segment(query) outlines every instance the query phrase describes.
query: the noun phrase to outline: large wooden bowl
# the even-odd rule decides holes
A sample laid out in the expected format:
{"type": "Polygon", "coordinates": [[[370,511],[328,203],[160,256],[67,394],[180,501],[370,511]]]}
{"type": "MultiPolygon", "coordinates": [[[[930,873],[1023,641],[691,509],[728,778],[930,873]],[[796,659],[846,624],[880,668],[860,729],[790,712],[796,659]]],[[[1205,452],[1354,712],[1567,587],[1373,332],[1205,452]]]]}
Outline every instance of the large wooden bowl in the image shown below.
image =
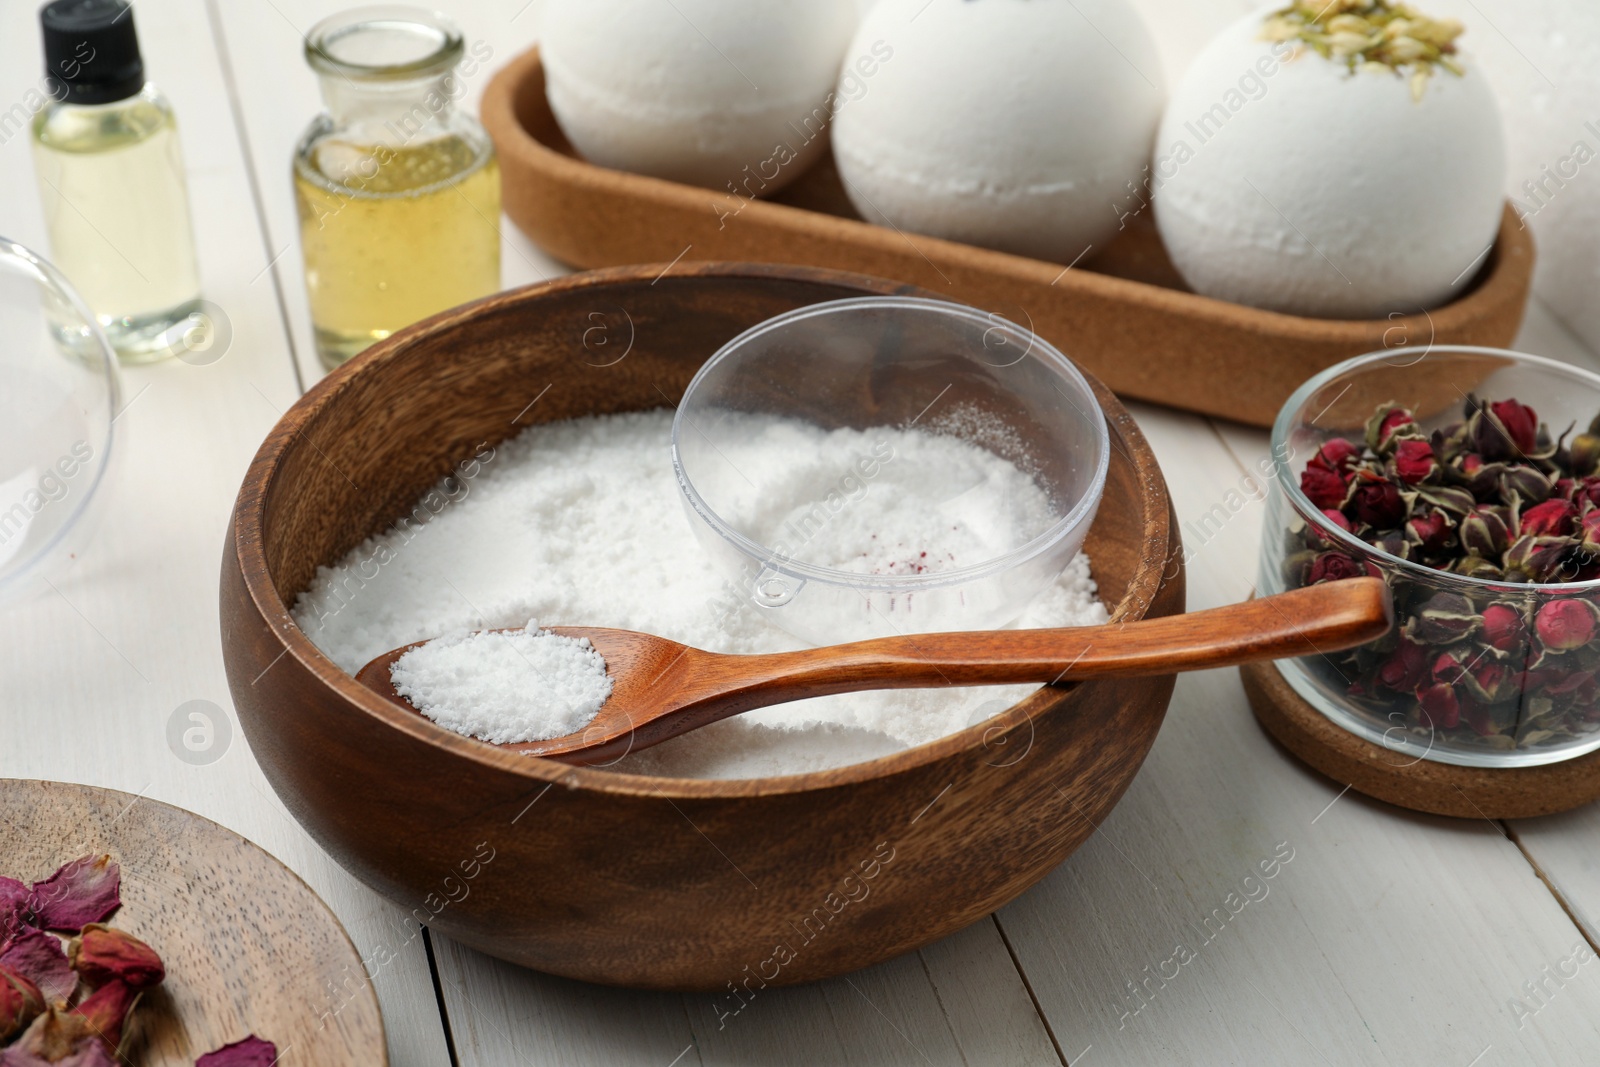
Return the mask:
{"type": "Polygon", "coordinates": [[[537,48],[512,59],[486,87],[480,113],[499,153],[506,213],[531,239],[560,260],[585,269],[651,261],[740,260],[795,263],[868,273],[924,286],[946,299],[971,304],[1031,327],[1120,394],[1269,428],[1281,405],[1302,382],[1342,360],[1383,348],[1438,343],[1508,347],[1517,333],[1529,293],[1534,257],[1531,235],[1508,204],[1497,237],[1467,291],[1445,306],[1380,320],[1334,320],[1279,314],[1188,292],[1164,251],[1149,211],[1133,196],[1117,210],[1131,214],[1115,241],[1072,264],[1047,262],[865,223],[855,212],[828,156],[768,201],[595,166],[578,157],[551,114],[537,48]]]}
{"type": "MultiPolygon", "coordinates": [[[[676,400],[700,364],[735,334],[775,314],[826,299],[917,290],[860,276],[775,266],[700,265],[606,270],[512,291],[438,315],[391,337],[320,383],[286,414],[261,447],[242,485],[222,565],[221,608],[225,662],[240,717],[254,754],[288,808],[342,866],[423,922],[486,953],[552,973],[623,986],[718,990],[760,971],[769,985],[815,980],[870,965],[948,935],[1019,895],[1085,841],[1124,792],[1155,738],[1173,689],[1171,676],[1045,688],[988,722],[924,746],[846,768],[774,779],[718,781],[642,777],[527,758],[453,734],[372,694],[333,664],[292,621],[288,608],[316,570],[391,523],[462,459],[534,422],[655,407],[676,400]]],[[[1102,593],[1118,621],[1183,610],[1182,555],[1164,481],[1129,413],[1097,382],[1114,444],[1105,496],[1087,546],[1102,593]]]]}

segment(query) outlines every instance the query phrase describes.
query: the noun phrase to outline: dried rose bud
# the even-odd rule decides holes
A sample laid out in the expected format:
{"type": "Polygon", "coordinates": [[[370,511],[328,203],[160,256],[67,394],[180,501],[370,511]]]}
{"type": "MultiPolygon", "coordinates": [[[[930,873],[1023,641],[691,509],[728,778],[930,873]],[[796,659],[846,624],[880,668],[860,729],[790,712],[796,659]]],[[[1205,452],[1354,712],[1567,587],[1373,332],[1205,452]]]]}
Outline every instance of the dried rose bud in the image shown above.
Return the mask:
{"type": "Polygon", "coordinates": [[[1443,551],[1449,541],[1452,530],[1448,516],[1442,510],[1434,509],[1431,513],[1413,518],[1407,521],[1405,531],[1406,540],[1429,554],[1436,554],[1443,551]]]}
{"type": "Polygon", "coordinates": [[[1535,617],[1535,629],[1545,651],[1562,652],[1582,647],[1593,638],[1596,628],[1596,609],[1585,600],[1565,598],[1548,601],[1539,608],[1535,617]]]}
{"type": "Polygon", "coordinates": [[[1573,533],[1577,519],[1577,507],[1568,501],[1556,499],[1532,506],[1521,513],[1518,523],[1518,533],[1524,535],[1564,537],[1573,533]]]}
{"type": "Polygon", "coordinates": [[[1398,647],[1379,667],[1378,677],[1382,684],[1397,692],[1410,692],[1419,684],[1428,672],[1427,650],[1425,646],[1402,639],[1398,647]]]}
{"type": "Polygon", "coordinates": [[[1366,426],[1366,444],[1377,454],[1386,455],[1391,451],[1397,438],[1401,436],[1415,436],[1421,433],[1411,412],[1393,402],[1379,406],[1366,426]]]}
{"type": "Polygon", "coordinates": [[[1600,684],[1596,683],[1595,671],[1571,670],[1555,672],[1541,672],[1555,677],[1546,680],[1539,688],[1539,695],[1552,699],[1559,699],[1585,706],[1591,705],[1600,694],[1600,684]]]}
{"type": "Polygon", "coordinates": [[[1406,513],[1406,506],[1398,488],[1387,482],[1367,482],[1357,487],[1351,497],[1350,506],[1351,518],[1381,530],[1393,529],[1399,526],[1406,513]]]}
{"type": "Polygon", "coordinates": [[[1569,537],[1543,537],[1532,535],[1525,535],[1516,539],[1502,557],[1506,580],[1515,582],[1551,583],[1571,580],[1575,553],[1581,551],[1577,542],[1569,537]]]}
{"type": "Polygon", "coordinates": [[[48,878],[31,886],[30,907],[33,924],[43,929],[74,933],[89,923],[102,922],[120,907],[120,867],[107,855],[88,855],[64,865],[48,878]]]}
{"type": "Polygon", "coordinates": [[[1453,572],[1469,578],[1490,581],[1504,580],[1504,571],[1502,567],[1476,555],[1469,555],[1456,560],[1450,568],[1453,572]]]}
{"type": "Polygon", "coordinates": [[[1583,433],[1574,437],[1568,446],[1569,463],[1573,474],[1582,477],[1595,473],[1596,467],[1600,465],[1600,437],[1592,433],[1583,433]]]}
{"type": "Polygon", "coordinates": [[[146,943],[123,931],[100,924],[88,924],[69,945],[68,957],[72,967],[92,989],[111,981],[120,981],[135,989],[144,989],[158,984],[164,979],[165,971],[161,959],[146,943]]]}
{"type": "Polygon", "coordinates": [[[1499,492],[1508,502],[1514,497],[1524,506],[1536,504],[1546,501],[1551,495],[1552,483],[1549,477],[1535,468],[1517,465],[1507,467],[1501,475],[1499,481],[1499,492]]]}
{"type": "Polygon", "coordinates": [[[1531,455],[1538,450],[1537,433],[1539,424],[1534,410],[1512,399],[1489,404],[1489,409],[1505,431],[1513,447],[1523,456],[1531,455]]]}
{"type": "Polygon", "coordinates": [[[119,981],[111,981],[97,989],[72,1009],[72,1014],[82,1017],[90,1029],[112,1055],[116,1055],[122,1043],[123,1031],[128,1017],[143,992],[119,981]]]}
{"type": "Polygon", "coordinates": [[[1443,684],[1436,684],[1426,687],[1419,687],[1416,692],[1421,720],[1423,724],[1433,728],[1451,729],[1459,725],[1460,717],[1460,703],[1452,686],[1443,684]]]}
{"type": "Polygon", "coordinates": [[[1332,438],[1321,446],[1316,453],[1309,461],[1307,465],[1340,474],[1348,472],[1362,454],[1360,448],[1352,442],[1344,438],[1332,438]]]}
{"type": "MultiPolygon", "coordinates": [[[[1369,542],[1372,546],[1389,555],[1405,559],[1410,559],[1412,546],[1400,531],[1388,531],[1369,538],[1369,542]]],[[[1373,571],[1373,576],[1382,576],[1378,573],[1373,571]]]]}
{"type": "Polygon", "coordinates": [[[1471,493],[1462,488],[1436,485],[1425,485],[1416,487],[1417,498],[1445,511],[1458,520],[1471,513],[1477,505],[1475,499],[1471,493]]]}
{"type": "Polygon", "coordinates": [[[1342,507],[1348,493],[1348,486],[1343,475],[1319,467],[1307,467],[1301,474],[1301,490],[1312,503],[1320,509],[1336,509],[1342,507]]]}
{"type": "Polygon", "coordinates": [[[1514,689],[1516,683],[1509,668],[1502,664],[1486,658],[1480,660],[1467,670],[1464,680],[1468,689],[1477,700],[1487,703],[1493,703],[1505,696],[1511,695],[1509,690],[1514,689]]]}
{"type": "Polygon", "coordinates": [[[1430,675],[1435,684],[1452,685],[1464,678],[1466,670],[1459,658],[1449,653],[1441,653],[1433,661],[1430,667],[1430,675]]]}
{"type": "Polygon", "coordinates": [[[1508,509],[1487,505],[1478,505],[1462,520],[1459,531],[1461,543],[1469,552],[1490,560],[1497,559],[1504,553],[1511,540],[1508,509]]]}
{"type": "Polygon", "coordinates": [[[4,1044],[27,1027],[48,1005],[39,987],[24,975],[11,968],[0,966],[0,1045],[4,1044]]]}
{"type": "Polygon", "coordinates": [[[1425,481],[1436,478],[1440,469],[1432,447],[1428,442],[1415,439],[1398,441],[1394,456],[1395,470],[1399,477],[1409,485],[1418,485],[1425,481]]]}
{"type": "Polygon", "coordinates": [[[1580,483],[1569,477],[1557,477],[1553,483],[1550,497],[1577,502],[1577,499],[1580,483]]]}
{"type": "Polygon", "coordinates": [[[1317,584],[1321,582],[1339,580],[1365,576],[1365,568],[1360,562],[1341,552],[1335,551],[1327,551],[1317,555],[1311,564],[1307,584],[1317,584]]]}
{"type": "Polygon", "coordinates": [[[1452,643],[1470,634],[1480,623],[1480,618],[1469,599],[1456,593],[1440,592],[1430,597],[1406,622],[1407,637],[1425,644],[1442,645],[1452,643]]]}
{"type": "Polygon", "coordinates": [[[1519,610],[1504,604],[1490,604],[1482,611],[1483,641],[1492,648],[1501,652],[1508,652],[1520,646],[1526,639],[1526,625],[1519,610]]]}
{"type": "Polygon", "coordinates": [[[272,1067],[278,1062],[278,1052],[274,1044],[251,1034],[240,1041],[232,1043],[202,1056],[196,1060],[195,1067],[272,1067]]]}
{"type": "Polygon", "coordinates": [[[1578,533],[1582,547],[1592,552],[1600,552],[1600,509],[1591,509],[1582,519],[1578,533]]]}

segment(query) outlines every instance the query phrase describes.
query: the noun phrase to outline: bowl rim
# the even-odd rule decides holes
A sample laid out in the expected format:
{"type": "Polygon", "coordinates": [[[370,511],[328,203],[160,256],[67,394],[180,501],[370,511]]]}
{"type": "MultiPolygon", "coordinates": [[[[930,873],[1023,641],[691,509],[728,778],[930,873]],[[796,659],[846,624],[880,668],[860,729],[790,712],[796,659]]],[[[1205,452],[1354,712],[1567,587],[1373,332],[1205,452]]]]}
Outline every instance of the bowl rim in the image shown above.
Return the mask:
{"type": "MultiPolygon", "coordinates": [[[[0,235],[0,257],[26,264],[35,273],[40,284],[55,290],[64,298],[90,329],[101,353],[107,403],[107,423],[102,439],[96,442],[103,449],[95,473],[66,518],[52,535],[32,552],[14,564],[8,563],[0,576],[0,606],[18,591],[26,594],[44,575],[36,569],[71,536],[81,533],[79,526],[87,517],[113,466],[120,458],[122,450],[117,444],[118,431],[116,423],[123,411],[121,373],[119,359],[95,316],[69,279],[50,262],[20,242],[0,235]]],[[[86,368],[86,372],[93,374],[93,368],[86,368]]]]}
{"type": "Polygon", "coordinates": [[[1384,564],[1415,580],[1506,595],[1514,593],[1556,595],[1592,592],[1600,588],[1600,579],[1565,583],[1517,583],[1484,579],[1434,569],[1389,553],[1328,522],[1322,512],[1305,495],[1288,463],[1288,436],[1298,423],[1295,414],[1314,393],[1342,374],[1400,357],[1416,355],[1416,359],[1405,366],[1414,366],[1433,353],[1473,354],[1506,359],[1509,365],[1529,365],[1581,380],[1600,393],[1600,374],[1560,361],[1514,350],[1482,346],[1432,343],[1423,345],[1373,351],[1345,360],[1310,378],[1287,399],[1274,422],[1269,442],[1276,478],[1296,512],[1327,539],[1384,564]]]}
{"type": "MultiPolygon", "coordinates": [[[[1084,683],[1044,686],[993,717],[924,744],[837,768],[758,778],[674,778],[568,764],[519,753],[457,734],[420,715],[405,713],[355,680],[321,651],[295,622],[289,606],[278,594],[265,556],[264,510],[274,495],[286,453],[306,443],[305,428],[330,404],[356,387],[355,380],[422,339],[450,334],[461,321],[534,297],[621,283],[665,284],[705,278],[771,278],[887,293],[920,291],[915,287],[851,272],[765,263],[707,262],[690,264],[652,264],[587,271],[504,291],[426,318],[387,337],[318,381],[281,416],[252,459],[237,498],[227,547],[254,614],[281,648],[277,658],[291,657],[306,674],[339,697],[347,707],[417,743],[488,770],[525,779],[531,791],[559,784],[618,797],[699,801],[805,794],[903,775],[977,747],[1026,723],[1031,747],[1033,720],[1067,700],[1084,683]]],[[[1111,610],[1110,623],[1143,617],[1169,583],[1183,583],[1184,561],[1167,487],[1154,454],[1131,414],[1101,382],[1085,374],[1110,426],[1114,421],[1139,484],[1151,491],[1142,495],[1140,558],[1122,598],[1111,610]]],[[[224,578],[224,627],[228,594],[224,578]]]]}
{"type": "Polygon", "coordinates": [[[945,300],[898,294],[844,298],[800,307],[755,324],[719,348],[696,372],[675,408],[671,437],[671,462],[681,494],[702,522],[746,555],[802,579],[838,586],[908,593],[936,589],[982,580],[1019,566],[1043,554],[1092,518],[1101,501],[1109,468],[1110,436],[1104,412],[1082,371],[1043,337],[998,315],[945,300]],[[1023,544],[979,563],[925,574],[873,575],[824,566],[780,553],[733,528],[702,496],[684,466],[679,444],[686,424],[693,427],[685,411],[690,399],[716,368],[739,355],[741,347],[766,335],[806,320],[875,309],[895,309],[922,315],[953,318],[984,329],[983,337],[998,329],[1027,344],[1021,359],[1033,355],[1089,398],[1091,410],[1086,413],[1073,398],[1062,392],[1070,406],[1094,426],[1096,455],[1089,485],[1072,507],[1023,544]]]}

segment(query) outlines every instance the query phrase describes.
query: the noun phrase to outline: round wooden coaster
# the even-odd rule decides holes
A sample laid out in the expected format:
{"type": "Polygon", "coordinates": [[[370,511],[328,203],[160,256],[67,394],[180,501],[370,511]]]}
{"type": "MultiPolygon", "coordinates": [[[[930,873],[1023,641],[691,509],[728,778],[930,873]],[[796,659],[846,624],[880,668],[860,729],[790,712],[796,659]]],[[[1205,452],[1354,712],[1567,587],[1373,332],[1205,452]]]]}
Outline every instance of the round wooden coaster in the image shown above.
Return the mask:
{"type": "Polygon", "coordinates": [[[1271,661],[1241,666],[1240,674],[1254,714],[1264,728],[1300,759],[1324,774],[1367,795],[1408,809],[1463,818],[1523,818],[1562,812],[1600,798],[1600,751],[1562,762],[1533,767],[1499,769],[1463,766],[1422,759],[1377,745],[1339,727],[1296,693],[1271,661]]]}

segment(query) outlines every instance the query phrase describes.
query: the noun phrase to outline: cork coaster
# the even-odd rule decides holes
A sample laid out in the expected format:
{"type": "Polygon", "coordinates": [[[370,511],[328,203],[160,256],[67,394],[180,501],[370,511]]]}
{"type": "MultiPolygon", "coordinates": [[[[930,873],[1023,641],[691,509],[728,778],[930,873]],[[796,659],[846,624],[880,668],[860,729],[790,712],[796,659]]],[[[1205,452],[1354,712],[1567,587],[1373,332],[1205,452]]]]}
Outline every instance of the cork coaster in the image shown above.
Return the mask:
{"type": "Polygon", "coordinates": [[[1600,751],[1566,761],[1534,767],[1497,769],[1454,765],[1414,757],[1368,741],[1336,725],[1293,690],[1271,661],[1242,666],[1239,674],[1259,724],[1300,759],[1326,775],[1372,797],[1413,810],[1456,817],[1501,819],[1524,818],[1557,813],[1600,799],[1600,751]]]}

